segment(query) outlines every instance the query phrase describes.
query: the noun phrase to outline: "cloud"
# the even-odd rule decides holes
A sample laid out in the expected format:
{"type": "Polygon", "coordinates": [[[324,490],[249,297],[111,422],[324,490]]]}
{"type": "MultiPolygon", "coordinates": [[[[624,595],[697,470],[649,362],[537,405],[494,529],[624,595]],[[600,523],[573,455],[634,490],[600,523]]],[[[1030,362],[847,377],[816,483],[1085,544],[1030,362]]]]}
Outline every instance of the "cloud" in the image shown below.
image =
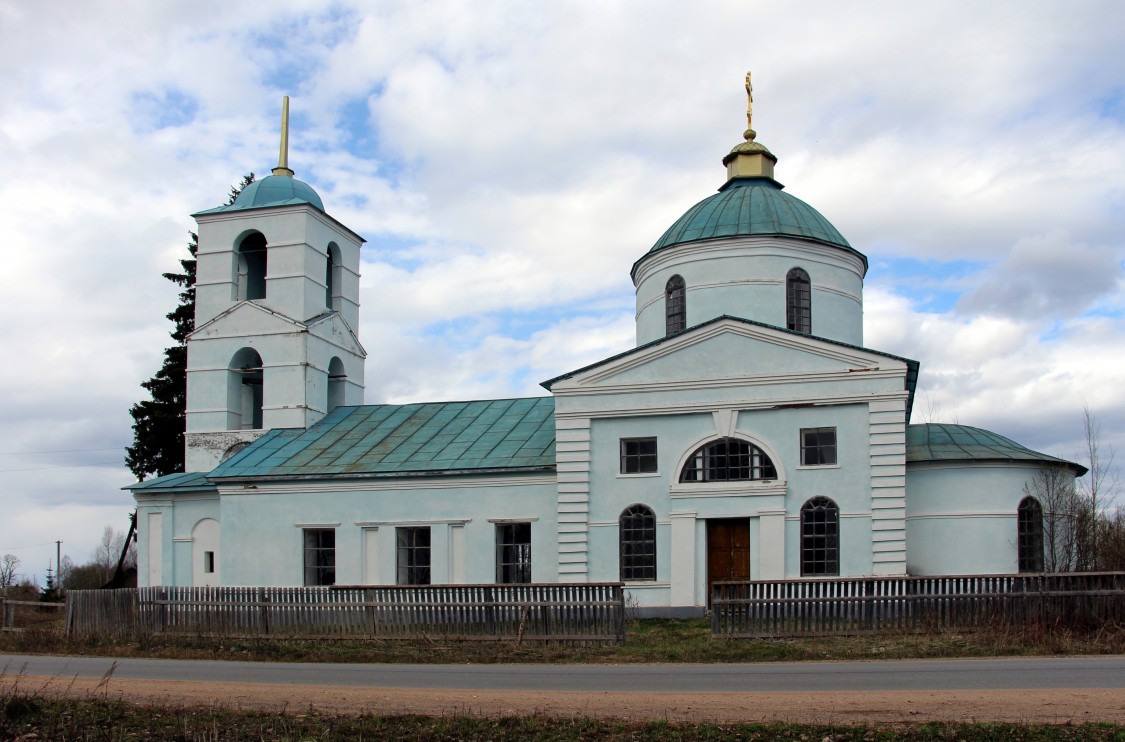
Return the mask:
{"type": "Polygon", "coordinates": [[[1018,318],[1069,317],[1081,313],[1107,295],[1119,289],[1122,273],[1121,258],[1108,248],[1097,249],[1072,242],[1064,231],[1056,230],[1039,237],[1021,239],[1007,256],[986,271],[978,287],[962,295],[957,307],[958,311],[971,314],[986,313],[1018,318]]]}

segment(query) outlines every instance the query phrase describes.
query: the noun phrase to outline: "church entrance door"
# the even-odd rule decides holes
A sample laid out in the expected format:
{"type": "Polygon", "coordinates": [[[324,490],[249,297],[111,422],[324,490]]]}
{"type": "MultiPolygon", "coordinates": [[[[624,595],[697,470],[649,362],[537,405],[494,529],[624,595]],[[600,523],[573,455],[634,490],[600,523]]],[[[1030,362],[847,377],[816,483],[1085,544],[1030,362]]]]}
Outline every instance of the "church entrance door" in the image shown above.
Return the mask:
{"type": "Polygon", "coordinates": [[[750,553],[749,518],[734,518],[732,519],[707,519],[708,580],[707,587],[707,603],[710,604],[714,581],[750,581],[750,553]]]}

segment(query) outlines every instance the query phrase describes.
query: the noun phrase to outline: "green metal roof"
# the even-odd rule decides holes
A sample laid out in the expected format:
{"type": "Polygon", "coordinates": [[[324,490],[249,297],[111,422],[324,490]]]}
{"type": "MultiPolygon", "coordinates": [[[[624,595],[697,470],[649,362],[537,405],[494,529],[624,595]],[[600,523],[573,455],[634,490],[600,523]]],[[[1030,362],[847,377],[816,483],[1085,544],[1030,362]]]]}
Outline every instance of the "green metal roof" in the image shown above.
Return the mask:
{"type": "Polygon", "coordinates": [[[197,213],[204,214],[226,212],[258,208],[306,203],[324,212],[322,200],[313,188],[304,182],[289,176],[270,175],[254,182],[244,188],[233,204],[213,208],[197,213]]]}
{"type": "Polygon", "coordinates": [[[904,384],[908,394],[906,418],[910,418],[920,366],[918,361],[826,338],[806,334],[756,321],[729,315],[722,315],[696,325],[660,338],[645,344],[543,382],[540,384],[549,391],[555,383],[663,343],[671,339],[724,320],[731,320],[745,324],[763,327],[789,334],[881,356],[904,362],[908,368],[904,384]]]}
{"type": "Polygon", "coordinates": [[[737,178],[730,181],[717,193],[699,202],[682,215],[661,237],[645,256],[678,244],[703,240],[746,235],[782,235],[813,240],[843,248],[856,253],[867,264],[866,257],[854,250],[840,232],[814,208],[801,200],[784,192],[781,185],[769,178],[737,178]]]}
{"type": "Polygon", "coordinates": [[[225,479],[320,478],[363,476],[398,477],[555,470],[555,436],[554,399],[550,397],[537,398],[345,407],[337,408],[307,430],[272,430],[206,475],[212,481],[225,479]]]}
{"type": "Polygon", "coordinates": [[[927,423],[907,426],[906,445],[906,458],[908,463],[940,461],[1024,461],[1063,465],[1073,470],[1077,476],[1083,476],[1088,470],[1081,465],[1031,450],[1001,435],[975,427],[959,425],[927,423]]]}
{"type": "Polygon", "coordinates": [[[152,494],[164,492],[208,491],[216,489],[215,485],[207,480],[207,472],[182,472],[166,475],[136,483],[123,488],[137,493],[152,494]]]}

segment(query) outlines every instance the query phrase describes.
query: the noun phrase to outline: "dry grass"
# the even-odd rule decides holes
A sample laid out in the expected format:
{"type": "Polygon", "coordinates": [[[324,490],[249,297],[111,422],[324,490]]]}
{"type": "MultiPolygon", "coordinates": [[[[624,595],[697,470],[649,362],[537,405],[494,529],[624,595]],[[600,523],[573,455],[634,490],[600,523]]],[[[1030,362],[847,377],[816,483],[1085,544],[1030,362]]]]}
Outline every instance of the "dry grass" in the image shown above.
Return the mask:
{"type": "Polygon", "coordinates": [[[885,633],[858,636],[764,640],[712,640],[709,625],[704,619],[647,619],[630,621],[625,645],[575,646],[560,644],[517,644],[513,642],[438,642],[427,640],[337,640],[227,639],[194,635],[162,635],[135,642],[68,641],[54,628],[32,628],[0,635],[0,653],[92,654],[110,656],[319,662],[486,663],[591,663],[788,661],[1117,654],[1125,653],[1125,626],[1109,624],[1085,631],[1060,627],[1006,627],[972,632],[936,631],[925,634],[885,633]]]}

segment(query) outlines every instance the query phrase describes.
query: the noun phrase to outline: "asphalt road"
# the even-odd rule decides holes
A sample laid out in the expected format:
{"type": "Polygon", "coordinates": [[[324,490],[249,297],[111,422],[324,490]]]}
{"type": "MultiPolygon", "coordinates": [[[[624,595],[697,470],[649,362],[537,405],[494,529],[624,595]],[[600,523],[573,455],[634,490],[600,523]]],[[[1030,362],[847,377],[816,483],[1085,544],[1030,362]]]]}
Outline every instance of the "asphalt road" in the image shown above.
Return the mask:
{"type": "Polygon", "coordinates": [[[101,678],[116,661],[111,677],[118,679],[199,681],[386,688],[539,691],[737,692],[990,690],[1013,689],[1125,689],[1125,657],[1034,658],[795,663],[719,664],[565,665],[425,665],[290,663],[0,655],[0,672],[9,677],[21,673],[37,676],[101,678]]]}

